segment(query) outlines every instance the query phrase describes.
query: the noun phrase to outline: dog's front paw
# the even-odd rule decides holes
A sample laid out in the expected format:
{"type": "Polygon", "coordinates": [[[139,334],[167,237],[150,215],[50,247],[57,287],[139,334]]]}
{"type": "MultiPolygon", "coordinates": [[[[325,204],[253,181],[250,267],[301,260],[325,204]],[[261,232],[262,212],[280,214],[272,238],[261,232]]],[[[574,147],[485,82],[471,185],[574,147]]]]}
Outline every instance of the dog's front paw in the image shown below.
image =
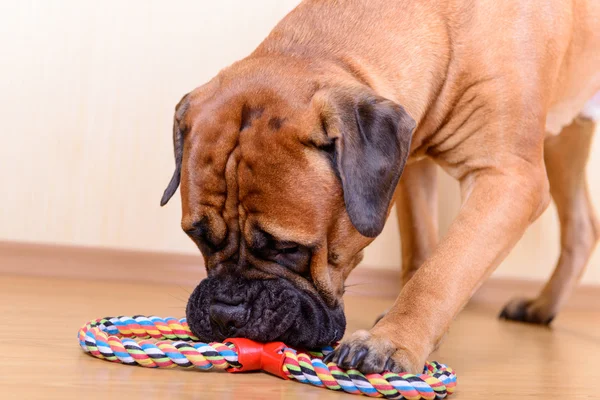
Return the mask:
{"type": "Polygon", "coordinates": [[[389,371],[397,373],[403,372],[418,373],[422,372],[424,360],[420,360],[407,349],[396,345],[387,337],[377,335],[365,330],[359,330],[354,333],[348,338],[343,340],[336,350],[328,355],[324,360],[326,363],[332,361],[338,364],[341,368],[348,369],[356,369],[365,374],[376,373],[380,373],[384,371],[389,371]]]}
{"type": "Polygon", "coordinates": [[[504,319],[529,323],[544,325],[549,325],[554,318],[554,314],[547,305],[543,304],[539,301],[520,298],[517,298],[510,301],[503,309],[498,318],[504,319]]]}

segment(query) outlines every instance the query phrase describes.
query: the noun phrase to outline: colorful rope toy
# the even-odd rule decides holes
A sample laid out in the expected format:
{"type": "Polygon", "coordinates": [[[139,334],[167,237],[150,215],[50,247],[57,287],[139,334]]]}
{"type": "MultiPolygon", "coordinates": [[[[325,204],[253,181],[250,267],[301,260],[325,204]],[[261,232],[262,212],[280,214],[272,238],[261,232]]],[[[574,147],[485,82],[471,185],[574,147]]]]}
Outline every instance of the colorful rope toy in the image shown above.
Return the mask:
{"type": "Polygon", "coordinates": [[[261,370],[284,379],[294,379],[301,382],[338,391],[390,399],[426,400],[441,399],[454,392],[457,382],[455,372],[445,365],[435,362],[427,363],[422,374],[416,375],[404,373],[363,374],[354,369],[343,370],[334,363],[323,364],[322,358],[334,349],[330,347],[314,352],[300,352],[290,348],[281,342],[263,344],[240,338],[227,339],[224,343],[201,343],[191,332],[185,319],[136,316],[132,317],[123,316],[98,319],[87,323],[78,332],[79,343],[83,350],[95,357],[125,364],[154,368],[168,368],[179,367],[205,370],[216,369],[231,372],[240,372],[261,370]]]}

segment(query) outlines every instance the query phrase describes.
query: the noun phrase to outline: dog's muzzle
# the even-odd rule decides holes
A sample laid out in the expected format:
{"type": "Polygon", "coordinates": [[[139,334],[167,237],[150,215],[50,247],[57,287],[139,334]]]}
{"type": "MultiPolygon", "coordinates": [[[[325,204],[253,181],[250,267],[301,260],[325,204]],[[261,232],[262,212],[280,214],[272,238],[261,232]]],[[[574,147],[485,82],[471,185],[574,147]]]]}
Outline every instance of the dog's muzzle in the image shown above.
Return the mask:
{"type": "Polygon", "coordinates": [[[290,346],[311,349],[333,344],[341,339],[344,333],[346,323],[343,310],[340,305],[334,309],[328,307],[320,297],[312,293],[308,293],[297,288],[290,282],[283,279],[261,280],[250,280],[239,277],[210,277],[201,281],[192,294],[187,304],[186,315],[190,329],[201,341],[221,341],[229,337],[243,337],[262,342],[281,341],[290,346]]]}

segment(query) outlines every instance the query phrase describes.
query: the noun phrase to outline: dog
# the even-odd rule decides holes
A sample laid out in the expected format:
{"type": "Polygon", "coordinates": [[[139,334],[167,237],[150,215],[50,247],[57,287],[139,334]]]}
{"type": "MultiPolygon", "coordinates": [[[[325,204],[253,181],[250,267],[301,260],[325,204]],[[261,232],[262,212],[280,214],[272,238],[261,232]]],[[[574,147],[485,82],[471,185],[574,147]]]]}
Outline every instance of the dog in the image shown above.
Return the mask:
{"type": "Polygon", "coordinates": [[[326,359],[363,372],[420,372],[428,355],[438,346],[456,315],[553,199],[556,204],[561,225],[562,253],[552,277],[537,298],[512,300],[501,313],[502,318],[549,325],[574,288],[599,237],[600,229],[588,194],[585,170],[596,119],[600,118],[600,2],[594,0],[527,2],[516,0],[305,0],[282,20],[250,56],[222,70],[215,78],[184,96],[175,109],[173,136],[176,169],[160,203],[164,206],[180,185],[183,229],[202,252],[208,275],[191,294],[186,311],[191,330],[204,341],[240,336],[262,341],[281,340],[294,347],[313,348],[341,340],[345,329],[343,306],[344,281],[361,260],[363,249],[381,232],[392,206],[396,202],[402,241],[403,287],[392,308],[374,327],[349,334],[326,359]],[[436,220],[436,164],[461,183],[462,208],[444,238],[439,241],[436,220]]]}

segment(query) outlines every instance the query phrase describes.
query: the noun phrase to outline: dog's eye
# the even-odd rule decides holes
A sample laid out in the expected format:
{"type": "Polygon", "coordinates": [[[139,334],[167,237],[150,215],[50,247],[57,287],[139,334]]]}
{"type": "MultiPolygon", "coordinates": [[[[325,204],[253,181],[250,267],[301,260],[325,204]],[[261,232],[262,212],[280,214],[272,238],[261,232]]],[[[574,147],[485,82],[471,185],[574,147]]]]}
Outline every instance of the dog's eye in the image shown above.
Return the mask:
{"type": "Polygon", "coordinates": [[[275,254],[272,258],[273,261],[288,268],[293,271],[302,275],[308,274],[311,256],[311,250],[305,246],[289,243],[285,243],[281,244],[277,244],[274,250],[275,254]]]}
{"type": "Polygon", "coordinates": [[[194,242],[199,247],[201,251],[208,253],[208,254],[216,252],[222,248],[222,243],[217,241],[210,235],[210,231],[208,228],[208,223],[205,217],[199,221],[194,223],[190,228],[183,230],[194,242]]]}
{"type": "Polygon", "coordinates": [[[283,244],[276,244],[275,249],[278,253],[283,254],[294,254],[298,252],[299,250],[299,246],[295,244],[285,243],[281,243],[283,244]]]}
{"type": "Polygon", "coordinates": [[[298,245],[293,243],[287,242],[279,242],[272,240],[262,246],[256,249],[256,252],[260,253],[263,257],[271,259],[280,256],[292,256],[299,253],[302,248],[298,245]]]}
{"type": "Polygon", "coordinates": [[[272,235],[262,230],[257,229],[254,234],[250,243],[250,251],[254,254],[268,261],[274,262],[300,274],[307,274],[309,269],[310,261],[312,252],[309,247],[290,241],[284,241],[278,240],[272,235]]]}

